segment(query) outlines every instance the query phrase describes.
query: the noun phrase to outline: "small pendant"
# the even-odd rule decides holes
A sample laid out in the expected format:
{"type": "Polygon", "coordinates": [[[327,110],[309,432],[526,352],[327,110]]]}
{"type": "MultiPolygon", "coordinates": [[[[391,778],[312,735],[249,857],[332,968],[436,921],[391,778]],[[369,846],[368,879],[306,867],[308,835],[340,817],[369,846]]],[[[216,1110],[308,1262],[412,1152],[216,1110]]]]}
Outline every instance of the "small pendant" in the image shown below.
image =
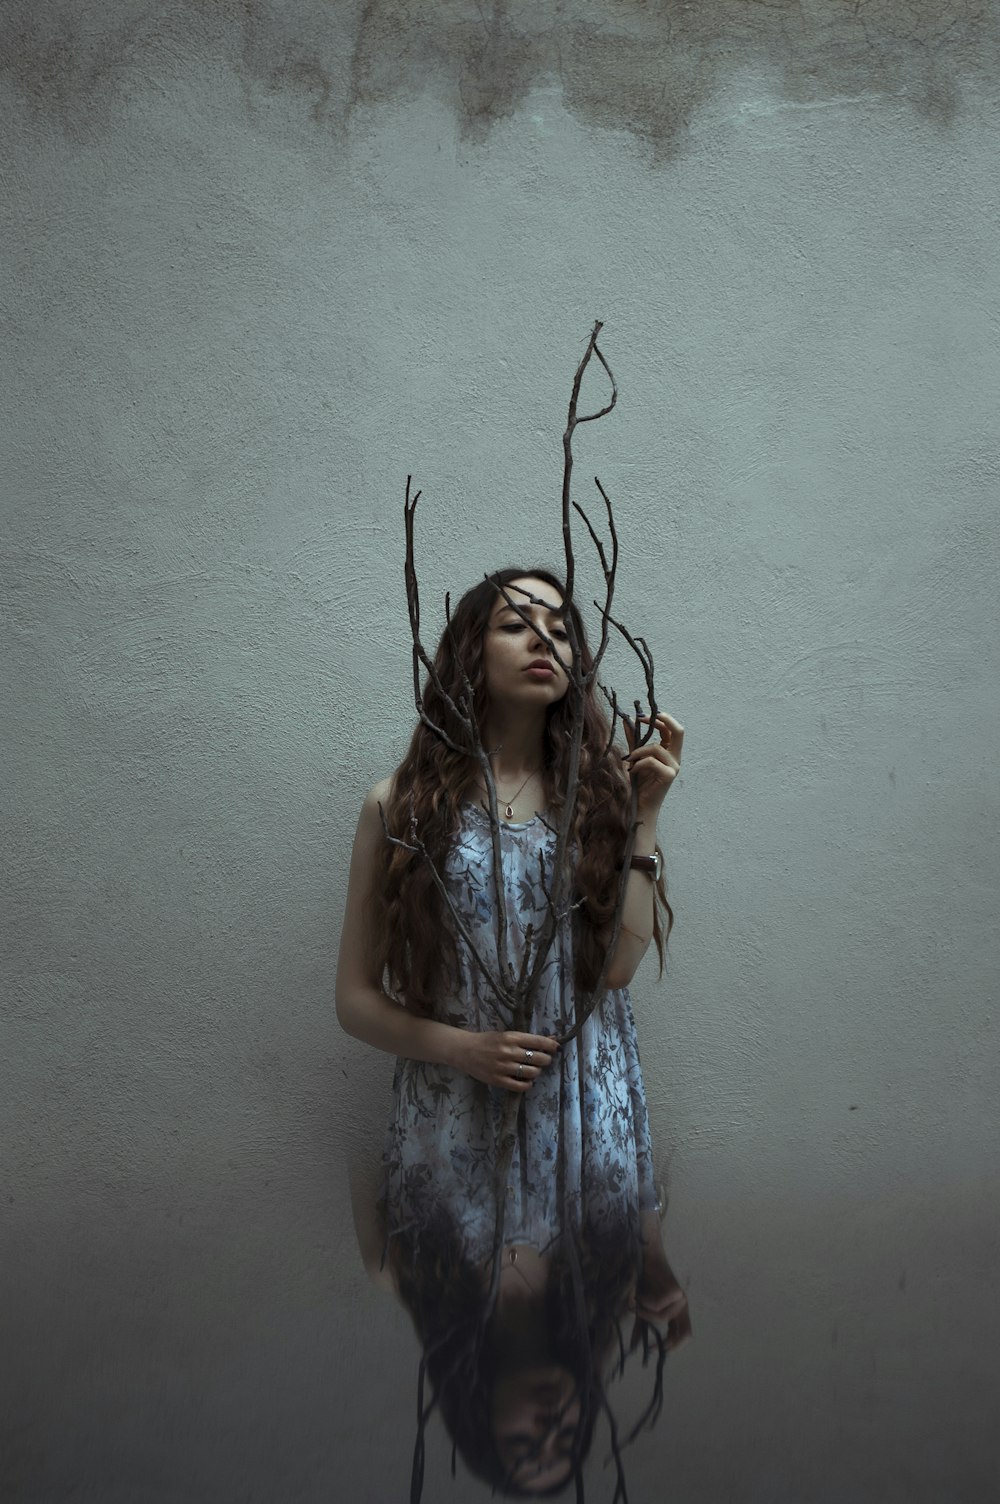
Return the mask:
{"type": "Polygon", "coordinates": [[[513,819],[514,810],[511,803],[505,804],[504,813],[505,819],[509,821],[513,819]]]}

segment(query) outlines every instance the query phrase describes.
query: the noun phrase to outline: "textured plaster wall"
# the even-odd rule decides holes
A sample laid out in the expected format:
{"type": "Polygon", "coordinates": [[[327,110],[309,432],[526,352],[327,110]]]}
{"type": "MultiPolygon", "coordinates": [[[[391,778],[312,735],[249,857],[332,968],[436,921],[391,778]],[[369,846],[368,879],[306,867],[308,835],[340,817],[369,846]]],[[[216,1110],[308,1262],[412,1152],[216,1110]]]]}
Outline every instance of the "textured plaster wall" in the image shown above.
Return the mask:
{"type": "MultiPolygon", "coordinates": [[[[998,1150],[996,996],[998,331],[995,17],[984,8],[932,4],[499,5],[7,5],[0,20],[4,358],[2,363],[3,957],[0,1231],[4,1496],[21,1504],[395,1500],[406,1495],[417,1352],[404,1317],[364,1284],[351,1231],[346,1164],[377,1151],[392,1068],[337,1032],[331,994],[349,847],[363,792],[401,756],[412,718],[402,582],[401,496],[407,470],[424,486],[418,538],[425,612],[500,562],[560,560],[557,501],[567,383],[595,316],[623,392],[614,417],[580,433],[578,476],[599,473],[615,500],[623,544],[621,608],[655,650],[662,698],[688,728],[684,776],[663,817],[677,927],[665,983],[647,968],[634,988],[657,1143],[671,1192],[670,1249],[691,1293],[697,1339],[670,1367],[664,1423],[632,1452],[635,1500],[979,1504],[995,1490],[998,1150]]],[[[468,1481],[452,1487],[439,1437],[429,1459],[428,1499],[479,1497],[468,1481]]],[[[608,675],[626,693],[639,687],[621,655],[608,675]]]]}

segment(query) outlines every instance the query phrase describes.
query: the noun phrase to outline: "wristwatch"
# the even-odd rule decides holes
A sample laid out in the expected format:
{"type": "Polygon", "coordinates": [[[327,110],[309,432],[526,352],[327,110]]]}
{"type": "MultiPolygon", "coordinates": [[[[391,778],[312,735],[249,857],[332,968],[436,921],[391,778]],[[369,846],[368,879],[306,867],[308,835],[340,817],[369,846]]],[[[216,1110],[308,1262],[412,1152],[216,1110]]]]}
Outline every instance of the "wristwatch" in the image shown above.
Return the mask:
{"type": "Polygon", "coordinates": [[[662,869],[662,863],[660,851],[656,849],[651,856],[645,856],[633,855],[630,862],[631,869],[647,872],[654,884],[659,881],[662,869]]]}

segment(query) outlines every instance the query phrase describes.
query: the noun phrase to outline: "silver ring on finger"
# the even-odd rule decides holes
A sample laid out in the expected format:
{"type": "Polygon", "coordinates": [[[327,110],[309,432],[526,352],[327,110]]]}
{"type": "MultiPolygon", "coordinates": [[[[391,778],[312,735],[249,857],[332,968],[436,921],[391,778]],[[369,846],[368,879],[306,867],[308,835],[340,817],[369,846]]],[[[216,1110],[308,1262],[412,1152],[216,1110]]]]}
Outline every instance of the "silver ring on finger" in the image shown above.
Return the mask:
{"type": "Polygon", "coordinates": [[[526,1063],[530,1064],[532,1060],[534,1052],[530,1049],[527,1049],[525,1052],[526,1063]]]}
{"type": "Polygon", "coordinates": [[[519,1063],[516,1072],[516,1076],[518,1080],[523,1079],[523,1073],[524,1067],[523,1063],[519,1063]]]}

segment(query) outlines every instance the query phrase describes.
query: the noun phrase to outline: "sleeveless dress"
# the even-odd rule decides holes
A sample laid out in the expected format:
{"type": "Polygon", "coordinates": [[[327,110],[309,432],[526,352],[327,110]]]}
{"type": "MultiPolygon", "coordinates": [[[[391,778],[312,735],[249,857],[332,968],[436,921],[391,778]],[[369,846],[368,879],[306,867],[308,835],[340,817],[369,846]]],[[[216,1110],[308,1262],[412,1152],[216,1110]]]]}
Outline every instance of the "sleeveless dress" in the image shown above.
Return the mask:
{"type": "MultiPolygon", "coordinates": [[[[448,1066],[399,1058],[395,1071],[392,1114],[385,1143],[383,1205],[387,1243],[399,1232],[412,1233],[444,1216],[460,1236],[464,1258],[479,1264],[494,1251],[498,1194],[503,1200],[503,1243],[547,1250],[571,1229],[591,1236],[638,1239],[639,1214],[656,1206],[648,1117],[629,992],[625,988],[608,991],[575,1040],[568,1042],[523,1096],[515,1147],[504,1186],[497,1186],[498,1144],[508,1091],[485,1085],[448,1066]]],[[[478,804],[465,805],[443,875],[451,896],[481,956],[496,963],[492,840],[488,815],[478,804]]],[[[507,953],[517,973],[529,924],[536,934],[547,913],[540,853],[550,874],[556,836],[539,817],[499,827],[508,922],[507,953]]],[[[538,983],[528,1033],[563,1034],[575,1019],[571,921],[559,926],[538,983]]],[[[477,1031],[511,1027],[463,939],[458,937],[458,971],[436,1017],[477,1031]]]]}

